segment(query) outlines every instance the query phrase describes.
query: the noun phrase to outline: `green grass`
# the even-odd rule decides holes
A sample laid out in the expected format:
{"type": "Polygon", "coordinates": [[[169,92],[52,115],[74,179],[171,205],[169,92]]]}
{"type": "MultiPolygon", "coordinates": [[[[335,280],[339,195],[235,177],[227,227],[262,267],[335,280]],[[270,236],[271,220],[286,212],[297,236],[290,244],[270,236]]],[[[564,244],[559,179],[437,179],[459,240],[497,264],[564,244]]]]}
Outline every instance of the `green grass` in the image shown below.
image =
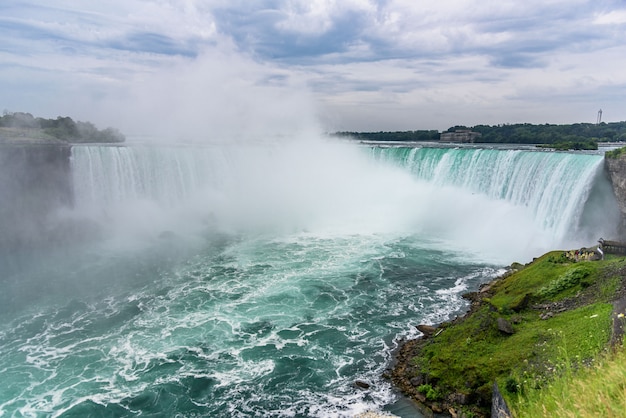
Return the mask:
{"type": "Polygon", "coordinates": [[[610,337],[610,332],[612,305],[604,303],[597,303],[566,312],[545,321],[535,322],[530,321],[521,325],[518,332],[503,344],[501,349],[521,355],[520,360],[511,359],[516,365],[510,369],[506,375],[497,376],[498,384],[506,390],[503,394],[510,401],[512,394],[525,393],[529,390],[540,389],[555,376],[559,375],[562,371],[588,363],[604,350],[610,337]],[[510,388],[513,381],[515,385],[515,389],[510,388]],[[517,347],[527,347],[522,349],[517,347]]]}
{"type": "Polygon", "coordinates": [[[610,304],[621,284],[626,259],[622,257],[609,257],[605,260],[575,262],[565,257],[563,252],[557,251],[546,254],[493,286],[493,295],[482,303],[472,314],[461,321],[442,325],[443,330],[437,336],[426,341],[419,354],[411,360],[416,374],[426,378],[426,384],[418,389],[430,401],[444,401],[449,393],[463,393],[469,396],[471,406],[477,413],[486,413],[491,397],[493,381],[497,381],[507,402],[523,403],[520,399],[551,386],[554,379],[569,371],[582,369],[605,351],[610,337],[612,305],[610,304]],[[547,304],[557,302],[567,307],[565,311],[554,310],[553,316],[547,319],[539,318],[544,311],[536,308],[537,304],[547,304]],[[510,336],[497,329],[497,318],[503,318],[512,323],[515,333],[510,336]]]}
{"type": "Polygon", "coordinates": [[[492,305],[503,311],[512,310],[518,310],[520,304],[527,295],[532,295],[551,282],[566,272],[574,263],[568,259],[562,256],[563,252],[559,251],[554,251],[546,254],[538,259],[522,270],[514,274],[509,280],[505,280],[499,283],[494,287],[496,294],[492,297],[490,301],[492,305]]]}
{"type": "Polygon", "coordinates": [[[483,307],[468,320],[457,326],[450,327],[442,332],[433,343],[424,348],[421,356],[415,358],[414,363],[420,370],[425,371],[439,388],[438,393],[461,391],[475,392],[483,402],[489,402],[493,380],[517,376],[518,384],[535,386],[544,380],[543,376],[564,367],[570,360],[578,362],[592,358],[602,351],[609,338],[610,314],[613,306],[603,303],[593,305],[566,312],[544,321],[539,319],[537,314],[529,313],[522,316],[520,324],[515,325],[516,333],[508,337],[496,328],[496,320],[499,315],[488,307],[483,307]]]}
{"type": "Polygon", "coordinates": [[[515,417],[520,418],[551,417],[578,417],[582,418],[613,417],[626,417],[626,353],[622,348],[613,355],[601,357],[593,366],[576,369],[569,369],[540,389],[529,390],[509,404],[515,417]]]}

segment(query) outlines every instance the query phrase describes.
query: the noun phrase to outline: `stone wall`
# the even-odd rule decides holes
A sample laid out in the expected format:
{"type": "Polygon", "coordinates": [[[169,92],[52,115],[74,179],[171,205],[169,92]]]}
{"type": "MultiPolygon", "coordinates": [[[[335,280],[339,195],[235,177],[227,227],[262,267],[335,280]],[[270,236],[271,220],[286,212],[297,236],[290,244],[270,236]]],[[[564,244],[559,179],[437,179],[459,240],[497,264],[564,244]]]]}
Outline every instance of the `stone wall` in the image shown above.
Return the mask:
{"type": "Polygon", "coordinates": [[[613,189],[621,214],[621,224],[618,233],[619,237],[614,237],[623,240],[626,236],[626,155],[622,155],[617,158],[605,158],[605,168],[609,176],[613,189]]]}

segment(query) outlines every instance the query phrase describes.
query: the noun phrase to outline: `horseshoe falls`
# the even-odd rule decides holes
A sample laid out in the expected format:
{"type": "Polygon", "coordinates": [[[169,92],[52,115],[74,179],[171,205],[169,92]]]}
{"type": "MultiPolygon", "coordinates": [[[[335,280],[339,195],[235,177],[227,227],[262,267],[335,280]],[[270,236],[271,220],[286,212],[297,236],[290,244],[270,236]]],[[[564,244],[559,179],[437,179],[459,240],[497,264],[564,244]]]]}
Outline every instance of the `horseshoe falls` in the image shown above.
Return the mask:
{"type": "Polygon", "coordinates": [[[314,139],[234,145],[182,145],[72,146],[70,159],[71,203],[58,208],[45,219],[46,230],[62,232],[60,238],[43,245],[16,249],[0,257],[3,290],[0,296],[0,417],[168,416],[255,417],[350,417],[365,411],[385,411],[406,417],[420,416],[382,377],[400,340],[419,336],[414,325],[439,323],[462,312],[467,306],[461,295],[498,275],[511,261],[527,262],[549,250],[593,245],[600,236],[610,237],[617,224],[617,206],[603,171],[603,155],[595,154],[466,148],[380,147],[314,139]],[[355,385],[356,380],[370,384],[366,390],[355,385]]]}

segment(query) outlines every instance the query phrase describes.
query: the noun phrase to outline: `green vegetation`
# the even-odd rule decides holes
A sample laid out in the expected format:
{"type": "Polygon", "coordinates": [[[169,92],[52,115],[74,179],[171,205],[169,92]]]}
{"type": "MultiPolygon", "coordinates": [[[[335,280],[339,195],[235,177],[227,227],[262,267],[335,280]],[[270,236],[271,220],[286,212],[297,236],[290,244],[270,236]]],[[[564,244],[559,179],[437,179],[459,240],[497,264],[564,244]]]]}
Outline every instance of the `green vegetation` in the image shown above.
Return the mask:
{"type": "Polygon", "coordinates": [[[613,417],[626,417],[626,392],[625,388],[626,374],[626,351],[621,350],[602,357],[593,366],[578,369],[568,368],[544,387],[540,389],[530,389],[509,404],[517,418],[560,417],[578,417],[582,418],[613,417]]]}
{"type": "Polygon", "coordinates": [[[27,141],[60,142],[82,143],[83,142],[100,142],[104,143],[115,142],[122,142],[126,139],[120,132],[112,128],[107,128],[103,130],[98,130],[91,122],[76,122],[68,117],[58,117],[55,119],[36,118],[29,113],[15,112],[16,113],[6,112],[0,119],[0,136],[14,141],[23,142],[27,141]]]}
{"type": "MultiPolygon", "coordinates": [[[[509,405],[527,406],[543,396],[543,388],[553,387],[553,382],[566,373],[583,371],[606,351],[611,335],[613,300],[623,287],[622,280],[626,271],[626,258],[613,256],[601,261],[575,261],[579,253],[557,251],[546,254],[506,277],[500,279],[481,291],[466,296],[473,301],[471,312],[464,317],[442,325],[435,335],[417,341],[406,356],[407,364],[394,368],[393,381],[408,394],[431,406],[434,410],[452,408],[469,411],[478,416],[486,416],[489,412],[493,385],[496,381],[509,405]],[[507,331],[501,326],[503,321],[513,329],[507,331]]],[[[556,413],[547,416],[569,416],[556,413]]],[[[538,416],[531,413],[522,416],[538,416]]]]}
{"type": "Polygon", "coordinates": [[[622,147],[609,151],[608,150],[605,154],[605,158],[607,158],[616,159],[625,154],[626,154],[626,147],[622,147]]]}
{"type": "Polygon", "coordinates": [[[528,124],[507,124],[495,126],[481,125],[474,126],[471,129],[482,134],[480,141],[487,143],[513,143],[536,144],[570,144],[582,147],[594,142],[626,141],[626,122],[603,123],[598,124],[584,123],[559,125],[551,124],[538,125],[528,124]]]}
{"type": "Polygon", "coordinates": [[[579,140],[572,141],[560,141],[550,144],[540,144],[536,147],[543,148],[548,148],[558,150],[598,150],[598,145],[597,140],[579,140]]]}
{"type": "Polygon", "coordinates": [[[579,287],[577,286],[587,287],[591,284],[590,280],[590,276],[594,269],[588,264],[581,264],[583,265],[568,269],[564,274],[563,274],[542,287],[535,293],[539,298],[554,297],[560,294],[563,296],[569,296],[570,292],[566,291],[579,287]]]}
{"type": "MultiPolygon", "coordinates": [[[[486,125],[477,125],[472,127],[460,126],[450,127],[446,132],[453,132],[459,129],[468,129],[481,134],[477,142],[486,143],[507,143],[530,144],[541,144],[549,148],[560,150],[573,149],[580,150],[597,149],[598,142],[626,142],[626,121],[599,124],[583,123],[559,125],[551,124],[536,125],[527,123],[519,124],[504,124],[492,126],[486,125]]],[[[372,141],[439,141],[439,132],[434,130],[418,130],[416,131],[392,132],[337,132],[335,136],[372,141]]]]}

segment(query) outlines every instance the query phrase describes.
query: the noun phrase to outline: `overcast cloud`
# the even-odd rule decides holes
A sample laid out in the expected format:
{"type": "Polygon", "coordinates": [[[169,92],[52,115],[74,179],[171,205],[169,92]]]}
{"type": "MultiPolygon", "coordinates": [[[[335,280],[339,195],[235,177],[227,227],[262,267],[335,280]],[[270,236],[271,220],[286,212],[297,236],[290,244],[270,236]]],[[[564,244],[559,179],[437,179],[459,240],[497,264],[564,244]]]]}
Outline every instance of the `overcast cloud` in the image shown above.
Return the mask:
{"type": "Polygon", "coordinates": [[[466,0],[415,1],[411,0],[114,0],[49,1],[3,0],[0,4],[0,107],[10,111],[27,111],[44,118],[64,115],[137,132],[149,124],[163,130],[187,127],[180,135],[207,130],[225,134],[232,125],[256,132],[278,126],[301,130],[311,126],[315,116],[325,130],[377,131],[382,130],[444,129],[456,124],[543,123],[595,122],[600,107],[605,121],[626,121],[626,2],[609,0],[476,1],[466,0]]]}

